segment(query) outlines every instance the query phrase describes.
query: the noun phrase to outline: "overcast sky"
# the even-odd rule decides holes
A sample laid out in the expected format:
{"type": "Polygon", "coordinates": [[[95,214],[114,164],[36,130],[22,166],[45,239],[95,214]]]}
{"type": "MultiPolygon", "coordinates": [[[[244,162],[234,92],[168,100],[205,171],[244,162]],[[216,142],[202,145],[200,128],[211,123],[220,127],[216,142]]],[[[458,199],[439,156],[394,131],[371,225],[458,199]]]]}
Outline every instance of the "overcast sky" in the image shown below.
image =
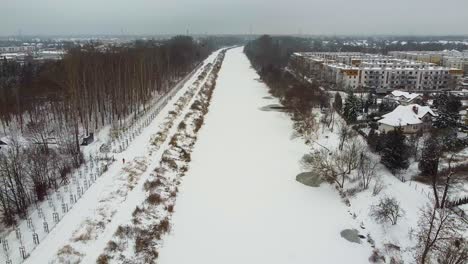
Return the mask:
{"type": "Polygon", "coordinates": [[[178,34],[185,33],[187,29],[192,33],[249,33],[251,26],[253,33],[286,34],[390,34],[468,34],[468,0],[256,0],[0,0],[0,35],[16,35],[21,31],[23,35],[40,34],[58,35],[62,34],[118,34],[122,32],[130,34],[178,34]]]}

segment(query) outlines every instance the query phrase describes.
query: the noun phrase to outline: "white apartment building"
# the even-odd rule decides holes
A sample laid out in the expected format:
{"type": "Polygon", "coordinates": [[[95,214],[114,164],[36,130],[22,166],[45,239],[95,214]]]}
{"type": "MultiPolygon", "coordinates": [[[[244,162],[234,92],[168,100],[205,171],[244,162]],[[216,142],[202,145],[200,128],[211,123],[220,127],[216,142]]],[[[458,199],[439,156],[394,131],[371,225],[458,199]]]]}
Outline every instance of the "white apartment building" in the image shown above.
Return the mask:
{"type": "Polygon", "coordinates": [[[443,66],[463,70],[466,75],[468,72],[468,51],[462,51],[462,52],[455,50],[446,50],[442,51],[393,51],[388,53],[396,58],[413,60],[425,62],[429,62],[437,64],[443,66]]]}
{"type": "Polygon", "coordinates": [[[422,91],[454,89],[461,78],[463,74],[462,70],[452,68],[437,66],[433,63],[413,61],[372,54],[342,53],[294,53],[292,60],[303,66],[300,66],[307,71],[325,80],[335,83],[339,86],[346,89],[352,89],[363,88],[385,90],[417,90],[422,91]]]}
{"type": "Polygon", "coordinates": [[[35,50],[35,46],[31,46],[31,45],[29,46],[14,46],[4,47],[0,47],[0,53],[8,53],[25,52],[31,52],[35,50]]]}

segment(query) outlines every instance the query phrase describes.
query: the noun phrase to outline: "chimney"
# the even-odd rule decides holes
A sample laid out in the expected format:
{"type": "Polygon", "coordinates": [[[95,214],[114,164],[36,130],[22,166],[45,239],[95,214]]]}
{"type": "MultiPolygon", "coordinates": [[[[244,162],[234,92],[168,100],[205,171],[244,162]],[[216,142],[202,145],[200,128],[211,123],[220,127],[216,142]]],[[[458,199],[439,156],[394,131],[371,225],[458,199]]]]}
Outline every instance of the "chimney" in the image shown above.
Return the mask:
{"type": "Polygon", "coordinates": [[[418,114],[418,108],[415,104],[412,109],[415,114],[418,114]]]}

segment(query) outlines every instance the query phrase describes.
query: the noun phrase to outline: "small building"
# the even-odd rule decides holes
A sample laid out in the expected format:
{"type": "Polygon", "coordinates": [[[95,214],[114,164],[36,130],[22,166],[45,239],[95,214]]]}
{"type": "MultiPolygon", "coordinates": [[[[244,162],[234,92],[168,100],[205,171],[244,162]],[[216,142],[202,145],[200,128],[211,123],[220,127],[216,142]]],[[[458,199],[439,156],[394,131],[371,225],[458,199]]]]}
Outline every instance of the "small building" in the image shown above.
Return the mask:
{"type": "Polygon", "coordinates": [[[394,102],[400,105],[406,105],[413,104],[421,100],[422,100],[422,96],[420,94],[407,92],[398,90],[394,90],[388,95],[384,97],[384,101],[390,102],[394,102]]]}
{"type": "Polygon", "coordinates": [[[382,119],[377,121],[379,125],[379,131],[384,132],[388,132],[393,130],[398,127],[401,127],[404,133],[408,134],[415,133],[419,131],[423,131],[424,132],[432,128],[432,122],[433,118],[437,116],[428,106],[421,106],[417,104],[411,104],[409,105],[401,105],[399,106],[391,112],[382,116],[382,119]]]}
{"type": "Polygon", "coordinates": [[[89,136],[85,137],[83,140],[82,144],[80,145],[85,146],[86,146],[90,144],[94,141],[94,133],[89,133],[89,136]]]}

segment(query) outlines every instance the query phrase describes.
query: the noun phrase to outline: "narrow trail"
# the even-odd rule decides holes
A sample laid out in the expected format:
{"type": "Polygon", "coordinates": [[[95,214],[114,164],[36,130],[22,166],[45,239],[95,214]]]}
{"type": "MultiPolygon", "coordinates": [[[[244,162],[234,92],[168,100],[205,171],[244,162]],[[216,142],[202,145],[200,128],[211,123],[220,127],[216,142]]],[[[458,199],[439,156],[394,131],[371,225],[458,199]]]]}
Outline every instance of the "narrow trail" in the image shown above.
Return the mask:
{"type": "Polygon", "coordinates": [[[208,264],[233,263],[367,263],[371,250],[368,245],[350,243],[339,236],[342,229],[357,228],[337,194],[330,186],[325,184],[318,188],[310,188],[295,181],[295,176],[301,172],[299,161],[308,148],[302,141],[291,139],[292,123],[287,115],[277,112],[259,110],[263,107],[278,102],[269,96],[267,87],[262,83],[240,47],[228,51],[219,74],[211,105],[193,152],[189,170],[181,184],[172,221],[172,233],[164,239],[158,263],[169,264],[203,263],[208,264]]]}

